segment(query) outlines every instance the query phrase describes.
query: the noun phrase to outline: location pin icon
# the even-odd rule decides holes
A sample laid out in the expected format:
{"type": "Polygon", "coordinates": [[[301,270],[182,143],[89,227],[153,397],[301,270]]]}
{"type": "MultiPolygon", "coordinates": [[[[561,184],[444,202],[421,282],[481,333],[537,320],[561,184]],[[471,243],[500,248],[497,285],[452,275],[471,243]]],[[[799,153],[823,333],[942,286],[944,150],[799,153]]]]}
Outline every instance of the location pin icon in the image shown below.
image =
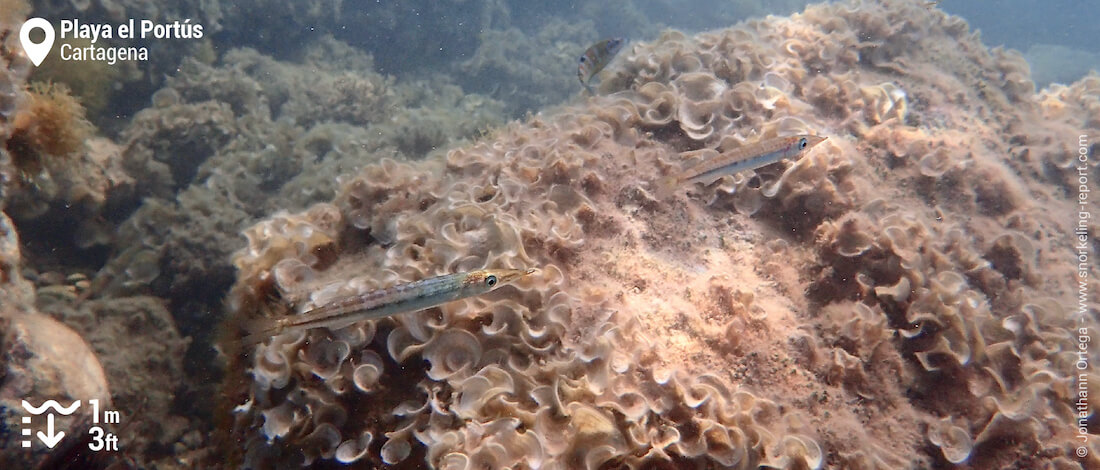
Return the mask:
{"type": "Polygon", "coordinates": [[[24,50],[35,66],[39,66],[51,50],[55,37],[55,32],[51,24],[46,20],[40,17],[36,17],[27,20],[22,26],[20,32],[20,39],[24,50]],[[45,39],[41,42],[36,44],[30,38],[30,33],[34,28],[39,28],[43,30],[45,34],[45,39]]]}

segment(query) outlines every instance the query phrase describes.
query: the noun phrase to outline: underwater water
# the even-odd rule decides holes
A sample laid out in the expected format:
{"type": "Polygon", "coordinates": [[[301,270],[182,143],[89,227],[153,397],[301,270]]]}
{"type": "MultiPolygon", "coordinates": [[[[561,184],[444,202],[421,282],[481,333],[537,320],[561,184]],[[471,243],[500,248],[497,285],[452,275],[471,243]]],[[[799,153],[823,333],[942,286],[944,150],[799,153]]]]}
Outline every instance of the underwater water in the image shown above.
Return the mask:
{"type": "Polygon", "coordinates": [[[186,2],[0,0],[0,468],[430,468],[463,469],[774,468],[1100,468],[1097,290],[1097,140],[1100,135],[1100,9],[1087,2],[840,1],[827,3],[734,1],[528,2],[186,2]]]}

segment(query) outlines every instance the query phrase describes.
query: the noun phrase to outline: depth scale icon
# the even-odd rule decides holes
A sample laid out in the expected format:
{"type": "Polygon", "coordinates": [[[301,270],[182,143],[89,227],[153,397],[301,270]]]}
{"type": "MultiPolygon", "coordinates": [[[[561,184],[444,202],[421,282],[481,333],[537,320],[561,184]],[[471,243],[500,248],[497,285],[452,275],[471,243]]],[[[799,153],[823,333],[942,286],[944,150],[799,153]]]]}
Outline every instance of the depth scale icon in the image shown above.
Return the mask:
{"type": "MultiPolygon", "coordinates": [[[[80,405],[80,400],[75,401],[68,407],[63,407],[55,400],[48,400],[39,407],[34,406],[25,400],[22,400],[22,405],[25,410],[32,415],[40,415],[53,408],[59,414],[66,416],[70,415],[75,412],[80,405]]],[[[55,434],[55,420],[54,413],[52,412],[47,414],[47,425],[46,432],[38,431],[37,436],[49,449],[55,447],[65,435],[65,431],[57,431],[55,434]]],[[[31,432],[30,424],[32,420],[30,416],[26,416],[22,418],[23,427],[22,432],[22,436],[30,436],[31,432]]],[[[31,441],[28,439],[24,439],[21,444],[25,448],[31,447],[31,441]]]]}

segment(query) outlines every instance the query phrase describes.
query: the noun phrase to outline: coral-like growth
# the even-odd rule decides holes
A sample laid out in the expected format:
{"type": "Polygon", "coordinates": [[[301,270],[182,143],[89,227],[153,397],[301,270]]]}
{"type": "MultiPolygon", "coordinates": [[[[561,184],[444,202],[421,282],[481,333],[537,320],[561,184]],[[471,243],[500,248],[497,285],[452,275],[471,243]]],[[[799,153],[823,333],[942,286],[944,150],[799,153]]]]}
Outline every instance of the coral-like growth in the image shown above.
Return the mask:
{"type": "Polygon", "coordinates": [[[984,49],[962,21],[908,1],[818,6],[787,19],[774,17],[692,37],[673,32],[632,48],[601,88],[602,96],[500,129],[488,139],[421,162],[381,161],[345,179],[322,224],[310,212],[281,214],[248,230],[249,248],[234,256],[240,273],[230,297],[237,318],[259,315],[275,297],[299,310],[396,282],[483,267],[541,267],[542,275],[487,296],[332,331],[320,330],[275,337],[247,354],[234,414],[245,465],[257,467],[327,461],[462,468],[647,468],[657,466],[891,468],[966,463],[987,467],[1029,458],[1034,466],[1069,465],[1071,352],[1066,311],[1046,296],[1070,293],[1069,275],[1050,260],[1067,245],[1043,232],[1062,226],[1024,194],[1064,209],[1069,204],[1041,183],[1038,161],[1005,158],[1014,146],[1080,121],[1091,80],[1036,98],[1019,55],[984,49]],[[660,201],[652,196],[651,182],[698,157],[775,136],[803,133],[831,137],[799,161],[777,164],[660,201]],[[1034,119],[1042,109],[1063,119],[1034,119]]]}

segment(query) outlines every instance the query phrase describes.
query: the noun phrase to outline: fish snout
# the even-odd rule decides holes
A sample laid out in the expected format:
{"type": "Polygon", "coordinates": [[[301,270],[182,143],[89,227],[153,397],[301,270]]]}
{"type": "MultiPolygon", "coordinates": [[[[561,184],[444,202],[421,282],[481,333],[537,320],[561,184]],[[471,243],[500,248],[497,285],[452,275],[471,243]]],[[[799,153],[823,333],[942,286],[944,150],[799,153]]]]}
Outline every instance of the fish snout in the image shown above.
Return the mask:
{"type": "Polygon", "coordinates": [[[810,135],[806,137],[807,139],[807,148],[810,148],[828,139],[826,136],[820,136],[810,135]]]}

